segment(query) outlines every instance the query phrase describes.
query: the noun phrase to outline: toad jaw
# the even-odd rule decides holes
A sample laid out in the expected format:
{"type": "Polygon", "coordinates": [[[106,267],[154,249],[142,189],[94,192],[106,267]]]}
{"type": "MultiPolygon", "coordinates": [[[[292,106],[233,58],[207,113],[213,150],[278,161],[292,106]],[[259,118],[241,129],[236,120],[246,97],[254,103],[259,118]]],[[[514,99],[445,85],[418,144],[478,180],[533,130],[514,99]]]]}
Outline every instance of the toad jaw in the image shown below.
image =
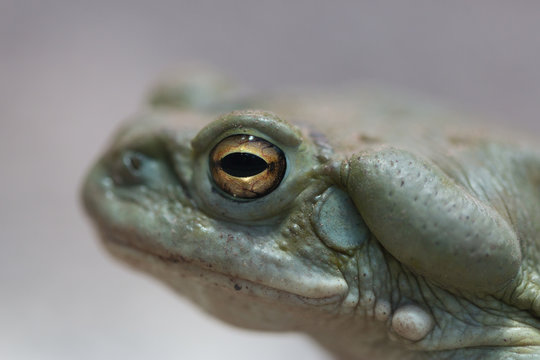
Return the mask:
{"type": "MultiPolygon", "coordinates": [[[[276,291],[292,295],[304,302],[323,304],[336,303],[346,295],[349,286],[338,271],[330,275],[326,269],[321,269],[280,249],[276,241],[279,231],[268,227],[254,227],[247,229],[241,226],[210,219],[193,206],[183,189],[177,184],[168,184],[164,187],[138,186],[123,186],[114,181],[103,164],[98,164],[93,170],[85,185],[84,194],[85,205],[100,226],[104,241],[114,254],[136,261],[138,267],[144,267],[144,261],[149,255],[161,261],[193,273],[211,272],[216,274],[215,278],[223,278],[226,286],[230,286],[230,278],[245,282],[276,291]],[[157,189],[167,189],[163,198],[157,189]]],[[[157,168],[163,182],[171,182],[171,174],[163,170],[161,164],[157,168]]],[[[157,183],[158,179],[154,174],[153,181],[157,183]]],[[[177,275],[186,276],[180,270],[177,275]]]]}

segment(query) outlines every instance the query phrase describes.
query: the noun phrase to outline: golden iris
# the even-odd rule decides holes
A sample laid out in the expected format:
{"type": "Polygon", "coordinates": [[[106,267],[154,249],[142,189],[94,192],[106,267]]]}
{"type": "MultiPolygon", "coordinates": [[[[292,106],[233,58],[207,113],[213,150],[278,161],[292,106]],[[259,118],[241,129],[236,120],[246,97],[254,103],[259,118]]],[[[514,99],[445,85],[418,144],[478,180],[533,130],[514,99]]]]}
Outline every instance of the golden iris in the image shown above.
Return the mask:
{"type": "Polygon", "coordinates": [[[235,197],[245,199],[252,199],[264,196],[273,191],[280,183],[284,176],[286,168],[286,161],[282,150],[264,139],[250,135],[240,134],[230,136],[219,142],[212,150],[210,156],[210,170],[215,184],[223,191],[235,197]]]}

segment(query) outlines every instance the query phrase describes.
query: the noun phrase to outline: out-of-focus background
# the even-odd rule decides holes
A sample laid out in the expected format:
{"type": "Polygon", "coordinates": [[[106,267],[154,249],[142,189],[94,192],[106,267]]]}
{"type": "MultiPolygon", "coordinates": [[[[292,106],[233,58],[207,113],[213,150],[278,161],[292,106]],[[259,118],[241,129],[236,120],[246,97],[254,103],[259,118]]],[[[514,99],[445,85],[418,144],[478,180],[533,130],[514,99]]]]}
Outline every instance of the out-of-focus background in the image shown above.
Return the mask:
{"type": "Polygon", "coordinates": [[[254,333],[234,329],[213,320],[157,282],[113,262],[100,247],[78,204],[78,189],[84,173],[121,120],[136,111],[149,84],[164,69],[185,62],[201,61],[212,65],[253,88],[266,90],[287,87],[321,87],[355,83],[374,82],[439,98],[461,109],[485,115],[489,120],[540,135],[540,3],[531,1],[460,0],[443,2],[417,1],[316,1],[132,0],[84,1],[60,0],[0,0],[0,359],[254,359],[329,359],[328,355],[300,335],[254,333]]]}

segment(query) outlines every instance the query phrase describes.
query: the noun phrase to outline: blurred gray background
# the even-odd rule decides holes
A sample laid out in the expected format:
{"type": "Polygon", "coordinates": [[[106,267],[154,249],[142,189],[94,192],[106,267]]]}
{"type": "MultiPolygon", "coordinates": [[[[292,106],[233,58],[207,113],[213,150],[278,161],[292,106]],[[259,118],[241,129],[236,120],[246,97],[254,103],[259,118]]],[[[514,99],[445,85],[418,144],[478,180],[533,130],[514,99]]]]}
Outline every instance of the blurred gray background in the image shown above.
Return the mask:
{"type": "Polygon", "coordinates": [[[330,358],[307,339],[297,335],[275,335],[238,331],[211,319],[160,284],[113,262],[101,249],[78,204],[78,188],[85,170],[100,152],[117,123],[136,110],[146,90],[158,73],[179,63],[201,61],[214,66],[255,89],[278,89],[284,87],[320,87],[354,83],[375,82],[441,99],[460,109],[485,115],[489,120],[540,135],[540,2],[528,1],[293,1],[144,1],[0,0],[0,359],[230,359],[312,359],[330,358]]]}

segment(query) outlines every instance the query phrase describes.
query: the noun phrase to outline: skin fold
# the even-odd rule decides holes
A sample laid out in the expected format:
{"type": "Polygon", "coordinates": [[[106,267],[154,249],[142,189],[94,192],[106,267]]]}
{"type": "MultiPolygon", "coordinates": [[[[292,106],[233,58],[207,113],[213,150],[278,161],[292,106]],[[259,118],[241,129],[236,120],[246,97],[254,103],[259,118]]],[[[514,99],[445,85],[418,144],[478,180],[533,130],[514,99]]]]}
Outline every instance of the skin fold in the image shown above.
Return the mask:
{"type": "Polygon", "coordinates": [[[540,150],[538,140],[485,127],[449,110],[397,96],[359,90],[339,93],[286,94],[247,96],[217,75],[193,73],[169,76],[153,90],[145,107],[119,130],[106,151],[88,173],[82,192],[83,203],[108,251],[133,267],[152,274],[217,318],[238,326],[261,330],[306,332],[342,359],[540,359],[540,278],[538,271],[540,236],[540,150]]]}

